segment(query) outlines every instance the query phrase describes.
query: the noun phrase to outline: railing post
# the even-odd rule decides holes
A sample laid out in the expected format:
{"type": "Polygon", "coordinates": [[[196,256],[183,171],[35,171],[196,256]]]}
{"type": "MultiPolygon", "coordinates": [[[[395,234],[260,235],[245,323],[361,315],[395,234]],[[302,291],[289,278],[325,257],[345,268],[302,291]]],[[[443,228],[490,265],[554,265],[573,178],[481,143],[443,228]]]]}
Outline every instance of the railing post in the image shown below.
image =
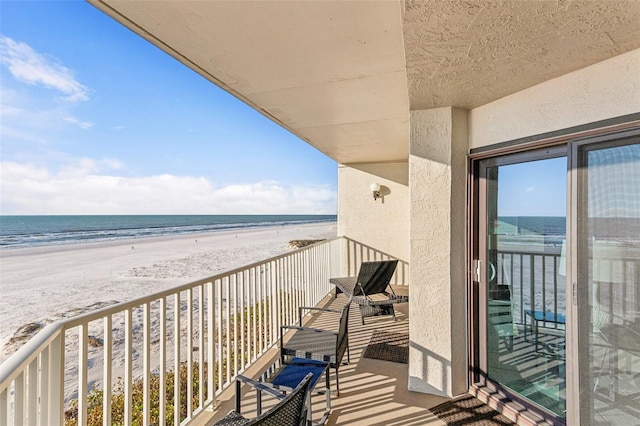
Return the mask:
{"type": "Polygon", "coordinates": [[[534,271],[535,263],[535,256],[532,254],[529,259],[530,259],[530,291],[531,309],[535,311],[535,275],[534,271]]]}
{"type": "Polygon", "coordinates": [[[245,355],[247,341],[245,339],[245,309],[247,306],[245,296],[245,286],[244,273],[238,273],[236,276],[236,289],[238,289],[236,297],[239,303],[239,307],[236,311],[236,315],[240,315],[235,326],[240,328],[240,354],[238,355],[239,359],[240,369],[244,369],[246,365],[246,353],[245,355]]]}
{"type": "Polygon", "coordinates": [[[112,316],[109,314],[104,317],[103,328],[104,332],[103,333],[103,426],[107,426],[111,425],[111,421],[112,377],[112,347],[113,343],[112,334],[112,316]]]}
{"type": "Polygon", "coordinates": [[[40,409],[40,423],[42,426],[49,417],[49,382],[50,370],[49,357],[50,345],[46,346],[40,355],[40,378],[39,387],[40,409]]]}
{"type": "Polygon", "coordinates": [[[8,389],[4,389],[0,394],[0,426],[7,426],[8,424],[9,411],[8,400],[8,389]]]}
{"type": "Polygon", "coordinates": [[[159,301],[159,362],[159,426],[165,426],[166,422],[166,372],[167,368],[166,363],[166,345],[167,323],[167,317],[166,313],[167,305],[165,296],[162,296],[159,301]]]}
{"type": "Polygon", "coordinates": [[[180,360],[181,326],[180,324],[181,310],[180,291],[175,294],[174,307],[174,385],[174,425],[180,425],[180,360]]]}
{"type": "MultiPolygon", "coordinates": [[[[541,257],[542,269],[541,275],[542,299],[542,306],[541,310],[546,313],[546,302],[547,298],[546,291],[546,255],[542,255],[541,257]]],[[[545,328],[547,325],[546,319],[543,323],[545,328]]]]}
{"type": "MultiPolygon", "coordinates": [[[[311,288],[313,292],[306,291],[302,292],[303,300],[300,304],[305,306],[309,306],[312,300],[316,299],[318,289],[317,282],[314,278],[313,273],[313,261],[310,259],[318,259],[310,253],[317,252],[316,248],[312,249],[304,252],[303,257],[300,262],[300,271],[304,276],[304,280],[307,284],[306,289],[311,288]]],[[[303,290],[299,287],[299,291],[303,290]]],[[[318,268],[318,272],[320,272],[318,268]]]]}
{"type": "Polygon", "coordinates": [[[519,261],[520,269],[520,281],[519,279],[520,287],[520,318],[523,323],[524,323],[524,259],[523,254],[519,254],[520,259],[520,263],[519,261]]]}
{"type": "Polygon", "coordinates": [[[187,291],[187,330],[186,328],[187,345],[186,349],[187,353],[186,365],[187,369],[186,389],[187,391],[186,406],[186,413],[187,419],[192,418],[193,384],[193,291],[191,287],[187,291]]]}
{"type": "Polygon", "coordinates": [[[259,273],[260,272],[257,276],[257,283],[256,287],[257,299],[261,302],[258,306],[257,313],[257,318],[256,320],[260,328],[255,339],[259,342],[260,354],[263,352],[265,336],[265,326],[264,315],[266,308],[267,300],[266,293],[264,290],[266,282],[266,273],[267,269],[266,264],[260,267],[259,273]]]}
{"type": "Polygon", "coordinates": [[[207,325],[208,335],[207,341],[208,343],[208,352],[207,350],[208,358],[208,399],[212,400],[213,407],[216,407],[216,394],[215,373],[216,369],[215,338],[216,323],[215,319],[216,303],[214,296],[214,281],[212,280],[208,285],[207,289],[208,319],[207,325]]]}
{"type": "Polygon", "coordinates": [[[14,381],[14,425],[24,425],[25,391],[25,377],[24,372],[21,372],[14,381]]]}
{"type": "Polygon", "coordinates": [[[257,293],[257,274],[260,267],[253,267],[249,273],[250,298],[253,302],[251,309],[250,316],[251,321],[249,341],[254,344],[250,344],[250,358],[252,361],[258,358],[260,346],[259,345],[258,326],[257,319],[261,301],[257,293]]]}
{"type": "Polygon", "coordinates": [[[132,331],[132,308],[130,308],[125,310],[124,314],[125,316],[125,346],[124,355],[125,359],[124,382],[124,422],[125,426],[130,426],[132,423],[132,331]]]}
{"type": "Polygon", "coordinates": [[[49,371],[49,392],[48,390],[50,413],[49,421],[51,426],[62,426],[64,423],[64,380],[65,358],[65,331],[63,328],[50,344],[49,371]]]}
{"type": "Polygon", "coordinates": [[[84,426],[87,424],[87,386],[88,364],[87,350],[88,332],[88,324],[85,323],[79,326],[78,335],[78,360],[79,364],[78,369],[78,426],[84,426]]]}
{"type": "Polygon", "coordinates": [[[205,399],[204,396],[204,370],[205,364],[204,353],[205,349],[204,344],[204,336],[205,332],[204,319],[204,299],[205,293],[204,284],[198,287],[199,291],[198,308],[198,358],[199,365],[198,372],[198,394],[199,408],[203,408],[205,399]]]}
{"type": "Polygon", "coordinates": [[[268,343],[267,341],[267,346],[272,342],[277,340],[278,332],[277,320],[279,316],[278,313],[277,278],[276,272],[278,269],[278,261],[272,261],[271,264],[269,285],[271,293],[271,302],[270,307],[271,313],[269,321],[270,323],[270,338],[268,343]]]}
{"type": "Polygon", "coordinates": [[[224,328],[226,331],[226,372],[225,383],[230,383],[232,374],[231,364],[232,364],[230,357],[231,357],[231,337],[233,332],[231,329],[231,294],[230,277],[226,277],[223,282],[225,283],[225,287],[226,303],[225,310],[226,314],[224,328]]]}
{"type": "Polygon", "coordinates": [[[216,386],[216,391],[219,387],[221,389],[224,382],[224,366],[222,361],[223,353],[223,329],[224,325],[223,314],[223,308],[222,303],[223,299],[222,290],[222,280],[218,280],[216,287],[216,298],[218,321],[216,325],[216,331],[218,340],[217,347],[217,355],[220,359],[220,362],[217,362],[218,370],[218,386],[216,386]]]}
{"type": "Polygon", "coordinates": [[[37,423],[37,417],[39,401],[38,388],[38,357],[35,357],[28,366],[28,380],[27,399],[28,403],[27,410],[27,418],[29,426],[35,426],[37,423]]]}
{"type": "Polygon", "coordinates": [[[151,307],[149,301],[143,305],[143,378],[142,376],[143,384],[143,406],[142,421],[144,425],[150,424],[150,410],[151,406],[150,401],[150,380],[151,376],[150,359],[150,311],[151,307]]]}
{"type": "MultiPolygon", "coordinates": [[[[558,264],[560,257],[559,255],[554,255],[552,256],[554,266],[553,270],[554,280],[554,288],[553,292],[554,296],[553,303],[554,301],[554,314],[557,315],[558,313],[558,268],[558,264]]],[[[558,330],[559,326],[557,322],[554,323],[555,327],[554,328],[558,330]]],[[[565,286],[566,289],[566,283],[565,286]]]]}

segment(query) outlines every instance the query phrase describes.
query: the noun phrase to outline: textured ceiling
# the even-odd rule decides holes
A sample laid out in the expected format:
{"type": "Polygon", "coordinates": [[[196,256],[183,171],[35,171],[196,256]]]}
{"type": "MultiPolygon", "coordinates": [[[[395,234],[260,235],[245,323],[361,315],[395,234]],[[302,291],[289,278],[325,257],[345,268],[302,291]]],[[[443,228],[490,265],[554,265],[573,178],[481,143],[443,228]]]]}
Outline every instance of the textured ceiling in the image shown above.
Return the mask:
{"type": "Polygon", "coordinates": [[[469,1],[451,0],[423,1],[407,0],[403,28],[411,109],[424,109],[449,105],[471,109],[548,80],[640,47],[640,1],[484,1],[469,1]]]}
{"type": "Polygon", "coordinates": [[[537,1],[388,0],[383,1],[185,1],[87,0],[92,4],[205,77],[236,96],[340,163],[363,163],[402,160],[408,158],[409,110],[443,106],[473,108],[589,65],[640,47],[640,1],[537,1]]]}

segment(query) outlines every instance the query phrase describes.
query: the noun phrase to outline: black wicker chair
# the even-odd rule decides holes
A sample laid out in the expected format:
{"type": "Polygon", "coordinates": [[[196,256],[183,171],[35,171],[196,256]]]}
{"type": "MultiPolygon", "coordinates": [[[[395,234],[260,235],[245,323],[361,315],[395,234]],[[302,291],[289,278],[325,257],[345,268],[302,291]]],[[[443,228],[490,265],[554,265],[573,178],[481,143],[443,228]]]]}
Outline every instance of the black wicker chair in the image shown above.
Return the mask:
{"type": "Polygon", "coordinates": [[[286,362],[286,357],[295,357],[313,359],[328,362],[331,368],[336,370],[336,396],[339,396],[339,380],[338,371],[343,359],[346,350],[348,364],[350,361],[348,331],[349,313],[350,303],[346,303],[341,310],[326,308],[304,307],[299,308],[300,320],[300,326],[282,326],[280,334],[280,353],[282,363],[286,362]],[[302,326],[303,310],[340,313],[339,325],[337,331],[327,330],[302,326]],[[291,336],[285,343],[283,338],[285,333],[293,331],[291,336]]]}
{"type": "Polygon", "coordinates": [[[306,402],[310,390],[309,386],[313,376],[310,372],[302,380],[295,389],[286,395],[282,392],[262,382],[252,380],[240,375],[236,377],[236,410],[230,412],[215,424],[215,426],[236,426],[255,425],[278,426],[301,426],[307,424],[307,406],[306,402]],[[248,384],[258,390],[257,405],[257,410],[258,416],[252,419],[248,419],[240,414],[241,400],[241,383],[248,384]],[[267,393],[281,400],[266,412],[262,413],[261,400],[261,392],[267,393]]]}
{"type": "Polygon", "coordinates": [[[396,295],[393,289],[389,284],[397,265],[398,260],[387,260],[385,261],[362,262],[359,272],[357,277],[330,278],[330,282],[336,286],[336,298],[339,293],[344,293],[352,300],[359,305],[363,325],[366,317],[385,315],[393,315],[395,321],[395,315],[394,304],[408,302],[408,296],[396,295]]]}

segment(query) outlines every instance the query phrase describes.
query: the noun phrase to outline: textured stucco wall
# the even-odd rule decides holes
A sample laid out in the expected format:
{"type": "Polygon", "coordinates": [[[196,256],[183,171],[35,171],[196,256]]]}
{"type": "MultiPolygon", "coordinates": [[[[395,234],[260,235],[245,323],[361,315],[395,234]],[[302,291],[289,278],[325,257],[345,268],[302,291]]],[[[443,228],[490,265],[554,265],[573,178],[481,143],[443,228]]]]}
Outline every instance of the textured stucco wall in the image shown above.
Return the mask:
{"type": "Polygon", "coordinates": [[[367,164],[346,166],[341,164],[338,168],[338,235],[344,235],[396,257],[406,261],[409,257],[409,214],[408,163],[404,162],[392,163],[367,164]],[[382,198],[374,201],[370,187],[372,182],[378,182],[381,186],[382,198]]]}
{"type": "Polygon", "coordinates": [[[597,121],[619,116],[640,112],[640,49],[638,49],[546,82],[474,109],[469,112],[470,147],[475,148],[597,121]]]}
{"type": "Polygon", "coordinates": [[[451,108],[411,111],[411,135],[409,168],[410,190],[410,273],[411,277],[409,390],[451,396],[467,390],[467,374],[465,270],[466,166],[465,156],[468,144],[467,111],[451,108]]]}

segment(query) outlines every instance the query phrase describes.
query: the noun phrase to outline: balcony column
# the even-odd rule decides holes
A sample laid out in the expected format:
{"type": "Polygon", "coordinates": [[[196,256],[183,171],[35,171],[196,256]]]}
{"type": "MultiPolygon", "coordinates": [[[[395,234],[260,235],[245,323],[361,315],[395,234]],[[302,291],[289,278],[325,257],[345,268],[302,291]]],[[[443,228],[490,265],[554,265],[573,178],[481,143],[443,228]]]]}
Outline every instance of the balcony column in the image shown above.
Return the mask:
{"type": "Polygon", "coordinates": [[[466,214],[466,155],[468,147],[467,114],[465,110],[447,107],[434,109],[411,111],[411,131],[409,169],[410,207],[410,336],[409,389],[413,391],[448,396],[459,394],[467,390],[467,360],[465,266],[466,246],[465,230],[466,214]]]}

